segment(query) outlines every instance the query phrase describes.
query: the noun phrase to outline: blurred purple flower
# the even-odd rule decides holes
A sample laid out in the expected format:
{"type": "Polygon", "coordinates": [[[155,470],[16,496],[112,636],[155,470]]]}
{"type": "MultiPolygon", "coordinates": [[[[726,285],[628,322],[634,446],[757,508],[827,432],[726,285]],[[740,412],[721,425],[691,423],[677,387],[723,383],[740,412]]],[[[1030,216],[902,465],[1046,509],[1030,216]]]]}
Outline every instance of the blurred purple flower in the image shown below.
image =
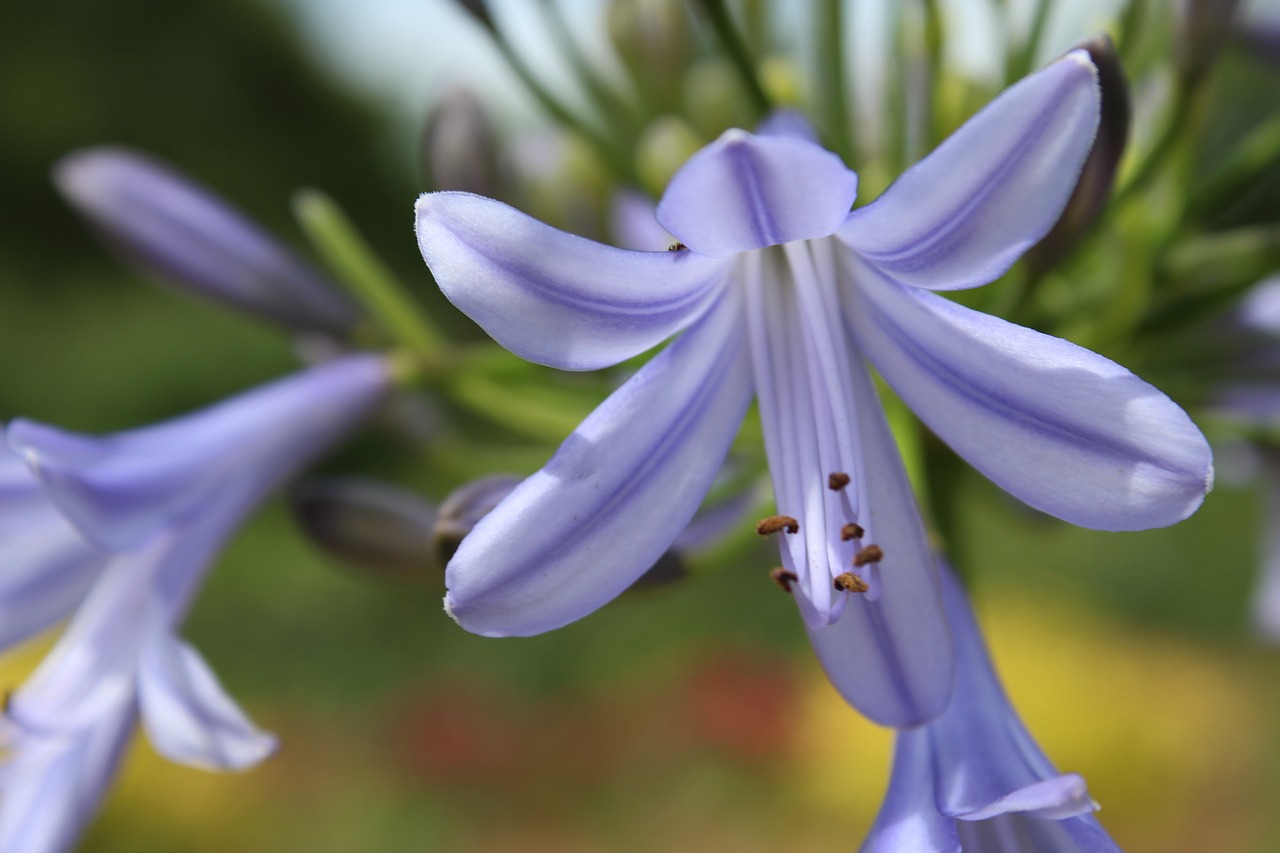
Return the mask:
{"type": "Polygon", "coordinates": [[[932,430],[996,483],[1036,508],[1083,526],[1122,531],[1171,524],[1195,511],[1211,483],[1211,457],[1203,436],[1173,401],[1117,364],[1073,344],[967,309],[930,291],[975,287],[997,278],[1058,219],[1093,140],[1100,105],[1095,70],[1085,52],[1077,51],[1012,87],[869,205],[850,213],[858,180],[835,156],[802,138],[731,131],[693,157],[672,180],[658,208],[658,219],[682,245],[668,252],[630,252],[564,234],[494,201],[454,192],[424,195],[417,204],[419,248],[446,296],[509,350],[531,361],[576,371],[605,367],[637,355],[683,329],[684,334],[638,371],[571,435],[555,456],[477,526],[448,567],[446,606],[466,629],[486,635],[528,635],[581,618],[624,590],[661,555],[692,516],[720,466],[753,396],[758,398],[779,512],[797,529],[782,537],[782,565],[821,660],[837,665],[851,647],[860,649],[860,668],[837,682],[851,702],[873,720],[894,725],[918,725],[942,712],[951,690],[952,660],[933,561],[909,486],[863,358],[868,359],[932,430]],[[866,595],[852,595],[848,576],[852,562],[865,577],[866,595]]]}
{"type": "MultiPolygon", "coordinates": [[[[957,663],[956,681],[952,700],[945,713],[924,727],[898,732],[892,773],[886,798],[860,853],[1024,853],[1118,853],[1119,849],[1089,812],[1098,809],[1079,774],[1058,774],[1017,716],[1001,686],[985,648],[976,618],[957,579],[945,567],[942,572],[945,611],[953,632],[957,663]]],[[[851,656],[846,664],[853,667],[861,662],[851,656]]]]}
{"type": "Polygon", "coordinates": [[[345,339],[361,317],[358,308],[317,270],[215,194],[153,158],[125,148],[101,147],[81,150],[66,156],[54,166],[54,182],[67,200],[127,260],[160,279],[215,302],[226,304],[297,331],[320,331],[345,339]]]}
{"type": "Polygon", "coordinates": [[[7,428],[8,445],[29,465],[34,477],[19,472],[7,452],[0,461],[0,506],[23,513],[33,524],[4,528],[4,550],[32,562],[11,569],[26,582],[10,587],[17,598],[0,603],[0,614],[19,604],[40,615],[3,634],[8,643],[73,613],[70,624],[32,676],[9,697],[0,726],[0,743],[6,752],[0,771],[0,853],[47,853],[69,849],[95,811],[139,717],[157,751],[175,761],[210,769],[242,770],[273,751],[274,738],[256,729],[223,689],[201,656],[176,633],[213,559],[241,523],[273,489],[334,444],[372,411],[390,387],[390,374],[383,358],[359,354],[326,363],[195,413],[150,427],[94,439],[19,419],[7,428]],[[59,511],[75,529],[53,519],[59,511]]]}

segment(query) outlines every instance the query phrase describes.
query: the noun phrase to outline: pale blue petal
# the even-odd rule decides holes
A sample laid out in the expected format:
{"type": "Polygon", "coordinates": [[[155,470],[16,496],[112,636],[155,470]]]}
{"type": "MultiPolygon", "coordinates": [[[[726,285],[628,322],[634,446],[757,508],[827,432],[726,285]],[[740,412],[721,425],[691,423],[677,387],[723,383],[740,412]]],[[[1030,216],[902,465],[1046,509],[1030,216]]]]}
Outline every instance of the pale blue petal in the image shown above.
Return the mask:
{"type": "Polygon", "coordinates": [[[554,229],[499,202],[463,193],[423,194],[416,204],[416,226],[419,248],[436,281],[449,300],[506,348],[526,360],[570,370],[588,370],[612,365],[650,349],[694,321],[716,297],[725,281],[726,264],[687,251],[637,252],[610,247],[554,229]]]}
{"type": "MultiPolygon", "coordinates": [[[[858,853],[962,853],[955,820],[939,814],[935,806],[933,765],[927,736],[922,729],[900,731],[896,738],[891,779],[878,815],[858,853]]],[[[984,848],[974,848],[964,853],[990,853],[984,848]]]]}
{"type": "Polygon", "coordinates": [[[109,557],[83,539],[46,498],[38,481],[19,457],[0,440],[0,568],[0,650],[9,647],[69,616],[85,597],[109,557]]]}
{"type": "Polygon", "coordinates": [[[939,812],[966,820],[979,820],[1018,811],[1037,818],[1063,819],[1093,811],[1097,806],[1089,796],[1084,780],[1076,774],[1059,774],[1012,709],[991,663],[975,617],[961,584],[950,571],[942,572],[945,606],[955,642],[958,669],[954,694],[947,712],[927,728],[933,749],[939,812]]]}
{"type": "Polygon", "coordinates": [[[163,626],[156,626],[146,645],[139,664],[138,702],[149,739],[158,752],[173,761],[208,770],[241,770],[258,763],[276,750],[276,738],[258,730],[225,691],[203,658],[189,645],[174,637],[163,626]]]}
{"type": "Polygon", "coordinates": [[[926,291],[900,286],[853,259],[850,264],[852,283],[844,292],[844,312],[859,346],[897,393],[942,440],[998,485],[1035,508],[1082,526],[1107,530],[1138,530],[1175,524],[1195,511],[1212,485],[1212,455],[1207,441],[1183,410],[1162,393],[1112,361],[1073,344],[974,311],[926,291]]]}
{"type": "Polygon", "coordinates": [[[658,205],[657,218],[668,231],[695,252],[716,258],[777,244],[828,236],[842,225],[856,196],[857,176],[844,165],[838,156],[800,138],[772,135],[759,136],[732,129],[694,155],[673,177],[658,205]]]}
{"type": "Polygon", "coordinates": [[[134,705],[125,703],[94,719],[91,725],[69,734],[45,735],[6,731],[0,741],[6,752],[0,771],[0,853],[64,853],[71,850],[97,811],[115,773],[135,725],[134,705]]]}
{"type": "Polygon", "coordinates": [[[893,439],[863,364],[855,363],[851,371],[861,445],[863,527],[885,553],[878,570],[882,591],[878,596],[850,595],[839,621],[827,627],[809,631],[810,640],[831,681],[849,702],[876,723],[898,727],[921,725],[942,713],[950,700],[955,665],[934,558],[926,539],[916,503],[893,439]]]}
{"type": "Polygon", "coordinates": [[[467,631],[492,636],[535,634],[556,628],[590,613],[624,591],[659,558],[691,518],[714,479],[750,402],[753,387],[743,334],[740,300],[732,291],[700,321],[644,367],[606,400],[566,441],[545,468],[528,479],[474,527],[448,566],[446,607],[467,631]]]}
{"type": "Polygon", "coordinates": [[[1000,276],[1054,225],[1075,186],[1098,125],[1100,95],[1095,69],[1086,52],[1079,49],[1011,87],[887,189],[876,201],[854,212],[837,235],[857,252],[901,283],[933,289],[956,289],[982,285],[1000,276]]]}
{"type": "Polygon", "coordinates": [[[116,550],[135,548],[167,527],[185,522],[203,511],[217,489],[246,481],[271,485],[332,444],[370,413],[390,388],[391,376],[384,357],[369,355],[351,355],[330,361],[216,404],[198,412],[149,427],[102,437],[83,436],[21,419],[12,423],[7,432],[9,446],[24,457],[42,482],[51,501],[84,536],[105,549],[116,550]]]}

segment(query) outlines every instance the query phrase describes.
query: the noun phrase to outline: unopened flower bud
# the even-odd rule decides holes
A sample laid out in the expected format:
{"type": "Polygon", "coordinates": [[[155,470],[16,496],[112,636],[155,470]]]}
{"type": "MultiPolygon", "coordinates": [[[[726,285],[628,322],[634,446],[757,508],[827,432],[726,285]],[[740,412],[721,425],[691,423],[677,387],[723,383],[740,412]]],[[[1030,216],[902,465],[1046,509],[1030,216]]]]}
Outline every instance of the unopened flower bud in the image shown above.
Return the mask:
{"type": "Polygon", "coordinates": [[[470,192],[490,196],[501,196],[497,146],[493,127],[479,100],[468,90],[462,87],[453,87],[441,95],[426,123],[423,137],[424,169],[429,185],[435,189],[470,192]]]}
{"type": "Polygon", "coordinates": [[[449,561],[460,545],[464,537],[500,502],[512,492],[522,479],[511,475],[493,475],[466,483],[449,494],[442,504],[434,524],[433,535],[433,549],[442,566],[449,561]]]}
{"type": "Polygon", "coordinates": [[[438,559],[435,536],[436,511],[431,504],[414,493],[385,482],[352,478],[306,480],[290,494],[290,504],[300,528],[323,551],[350,567],[380,578],[418,581],[436,578],[443,565],[438,559]]]}
{"type": "Polygon", "coordinates": [[[1052,268],[1073,250],[1104,210],[1110,197],[1118,167],[1127,145],[1131,116],[1131,104],[1127,79],[1114,45],[1109,36],[1102,34],[1078,45],[1082,49],[1087,50],[1097,70],[1101,96],[1100,122],[1094,143],[1084,163],[1075,188],[1057,222],[1046,236],[1027,253],[1027,261],[1035,270],[1044,271],[1052,268]]]}
{"type": "Polygon", "coordinates": [[[54,182],[67,200],[125,259],[166,283],[297,331],[319,331],[342,337],[349,335],[359,318],[359,310],[315,269],[215,194],[151,157],[124,148],[102,147],[80,150],[61,159],[53,169],[54,182]]]}

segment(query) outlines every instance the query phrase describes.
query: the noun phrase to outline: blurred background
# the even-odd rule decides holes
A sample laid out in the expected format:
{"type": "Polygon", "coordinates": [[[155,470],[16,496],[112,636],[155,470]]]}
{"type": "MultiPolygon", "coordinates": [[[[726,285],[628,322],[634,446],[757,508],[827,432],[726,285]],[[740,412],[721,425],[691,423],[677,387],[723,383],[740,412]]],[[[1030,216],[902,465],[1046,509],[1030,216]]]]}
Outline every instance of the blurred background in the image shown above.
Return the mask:
{"type": "MultiPolygon", "coordinates": [[[[685,582],[625,597],[581,622],[540,638],[492,641],[465,634],[441,612],[442,576],[406,586],[349,572],[309,545],[276,501],[228,549],[185,630],[250,715],[283,740],[278,755],[247,775],[212,776],[161,761],[140,738],[83,849],[91,851],[653,851],[855,850],[876,812],[888,771],[890,734],[859,719],[824,682],[790,603],[766,578],[769,549],[740,536],[694,564],[685,582]]],[[[556,132],[473,18],[445,0],[226,0],[180,3],[151,0],[6,0],[0,24],[0,419],[23,415],[85,431],[111,431],[180,414],[294,369],[292,342],[272,329],[157,287],[112,259],[53,191],[49,167],[75,148],[113,142],[148,150],[205,182],[296,246],[305,245],[288,207],[295,189],[315,186],[332,195],[431,313],[463,339],[480,335],[438,295],[412,241],[410,208],[417,193],[449,183],[423,152],[426,121],[458,84],[477,94],[504,145],[504,179],[489,192],[581,233],[607,234],[607,173],[578,140],[556,132]]],[[[957,548],[1008,692],[1058,768],[1084,773],[1114,839],[1130,851],[1276,851],[1280,841],[1280,652],[1252,636],[1247,618],[1262,529],[1280,521],[1263,516],[1261,495],[1248,478],[1222,481],[1196,516],[1171,530],[1114,535],[1071,528],[1028,512],[965,467],[950,470],[957,548]]],[[[633,168],[640,187],[655,193],[686,152],[738,119],[730,107],[708,116],[720,72],[708,64],[674,86],[676,120],[644,127],[633,168]]],[[[1206,162],[1274,112],[1280,68],[1266,52],[1233,39],[1218,60],[1211,139],[1196,155],[1206,162]]],[[[339,455],[328,467],[390,477],[435,497],[494,464],[493,458],[445,461],[372,435],[339,455]]],[[[957,123],[999,88],[987,2],[947,3],[949,66],[980,83],[951,85],[957,123]]],[[[675,63],[688,63],[713,38],[673,3],[575,0],[557,5],[591,62],[613,62],[603,30],[649,19],[605,7],[675,8],[675,63]]],[[[571,106],[583,99],[531,3],[490,3],[512,45],[571,106]]],[[[1031,68],[1107,24],[1120,4],[1057,4],[1031,68]]],[[[861,87],[893,53],[874,10],[851,15],[861,87]]],[[[1274,214],[1279,182],[1271,166],[1213,227],[1249,224],[1274,214]]],[[[0,660],[0,686],[15,686],[49,645],[39,639],[0,660]]],[[[549,445],[512,443],[497,458],[517,474],[536,469],[549,445]]],[[[781,59],[768,72],[801,103],[815,94],[781,59]]],[[[767,20],[779,45],[794,45],[801,25],[790,19],[767,20]]],[[[1168,28],[1173,12],[1150,2],[1149,26],[1168,28]]],[[[892,175],[864,176],[867,199],[892,175]]]]}

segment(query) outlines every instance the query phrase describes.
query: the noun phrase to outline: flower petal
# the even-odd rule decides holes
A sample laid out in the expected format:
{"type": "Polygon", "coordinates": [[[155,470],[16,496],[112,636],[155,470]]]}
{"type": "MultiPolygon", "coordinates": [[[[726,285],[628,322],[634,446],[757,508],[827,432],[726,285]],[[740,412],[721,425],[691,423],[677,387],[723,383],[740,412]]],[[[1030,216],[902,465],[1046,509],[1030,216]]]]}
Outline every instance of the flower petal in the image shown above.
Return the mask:
{"type": "Polygon", "coordinates": [[[95,718],[90,725],[69,734],[42,735],[25,732],[7,733],[4,739],[5,759],[0,769],[0,850],[27,853],[63,853],[70,850],[96,812],[114,774],[135,725],[134,705],[125,703],[95,718]]]}
{"type": "Polygon", "coordinates": [[[224,690],[204,659],[188,644],[172,636],[164,625],[157,622],[142,654],[139,667],[138,696],[141,715],[150,740],[158,752],[173,761],[209,770],[240,770],[255,765],[276,749],[275,737],[258,730],[224,690]]]}
{"type": "Polygon", "coordinates": [[[960,821],[956,826],[964,850],[980,853],[1024,853],[1031,851],[1038,853],[1121,853],[1120,849],[1090,814],[1058,821],[1041,819],[1018,813],[1011,813],[980,821],[960,821]]]}
{"type": "MultiPolygon", "coordinates": [[[[917,729],[900,731],[896,738],[891,779],[878,815],[858,853],[962,853],[962,848],[954,820],[941,815],[935,807],[932,765],[927,734],[917,729]]],[[[971,851],[987,853],[987,847],[974,847],[971,851]]]]}
{"type": "Polygon", "coordinates": [[[85,597],[109,558],[85,541],[46,498],[39,483],[20,458],[0,442],[0,567],[0,650],[9,647],[69,616],[85,597]]]}
{"type": "Polygon", "coordinates": [[[844,313],[860,347],[893,388],[938,436],[999,486],[1034,507],[1080,526],[1106,530],[1137,530],[1174,524],[1194,512],[1212,485],[1212,454],[1204,437],[1181,408],[1155,388],[1108,359],[1070,343],[972,310],[925,291],[901,287],[852,257],[850,264],[853,286],[844,291],[844,313]]]}
{"type": "Polygon", "coordinates": [[[954,694],[947,712],[927,728],[932,747],[938,808],[943,814],[965,820],[981,820],[1012,812],[1056,820],[1091,812],[1098,807],[1088,794],[1084,779],[1075,774],[1060,775],[1021,722],[1006,697],[988,655],[975,616],[959,581],[950,571],[943,571],[943,596],[955,643],[958,666],[954,694]]]}
{"type": "Polygon", "coordinates": [[[874,600],[864,595],[850,595],[843,614],[832,626],[809,631],[811,642],[830,679],[842,695],[862,713],[879,724],[900,727],[920,725],[942,714],[950,699],[955,665],[934,558],[926,539],[916,504],[895,444],[864,366],[855,362],[851,370],[861,444],[863,525],[885,554],[878,568],[882,590],[874,600]]]}
{"type": "Polygon", "coordinates": [[[792,136],[754,135],[742,130],[728,130],[715,142],[696,153],[674,176],[659,203],[656,215],[664,228],[698,254],[719,257],[787,242],[829,236],[843,223],[856,196],[857,176],[835,155],[810,142],[792,136]]]}
{"type": "Polygon", "coordinates": [[[1100,98],[1096,70],[1086,51],[1077,50],[1011,87],[900,178],[872,203],[852,213],[837,235],[869,262],[902,283],[933,289],[955,289],[979,286],[1000,276],[1054,225],[1075,186],[1098,125],[1100,98]]]}
{"type": "Polygon", "coordinates": [[[528,479],[474,527],[448,566],[446,607],[465,629],[489,636],[528,635],[550,630],[586,615],[621,593],[656,561],[689,521],[714,479],[750,402],[752,390],[738,295],[731,291],[703,318],[611,395],[566,441],[545,468],[528,479]]]}
{"type": "Polygon", "coordinates": [[[636,252],[610,247],[554,229],[499,202],[463,193],[423,194],[416,204],[416,231],[421,254],[447,298],[507,349],[527,360],[564,369],[587,370],[608,366],[644,352],[693,322],[714,299],[724,279],[725,264],[686,251],[636,252]]]}
{"type": "Polygon", "coordinates": [[[368,414],[389,389],[391,379],[386,360],[379,356],[357,354],[336,359],[234,397],[200,411],[153,426],[103,437],[89,437],[24,420],[14,421],[6,432],[9,446],[23,456],[44,485],[48,497],[86,538],[108,550],[133,549],[167,526],[183,522],[204,510],[215,490],[224,485],[262,484],[266,489],[334,442],[368,414]]]}

